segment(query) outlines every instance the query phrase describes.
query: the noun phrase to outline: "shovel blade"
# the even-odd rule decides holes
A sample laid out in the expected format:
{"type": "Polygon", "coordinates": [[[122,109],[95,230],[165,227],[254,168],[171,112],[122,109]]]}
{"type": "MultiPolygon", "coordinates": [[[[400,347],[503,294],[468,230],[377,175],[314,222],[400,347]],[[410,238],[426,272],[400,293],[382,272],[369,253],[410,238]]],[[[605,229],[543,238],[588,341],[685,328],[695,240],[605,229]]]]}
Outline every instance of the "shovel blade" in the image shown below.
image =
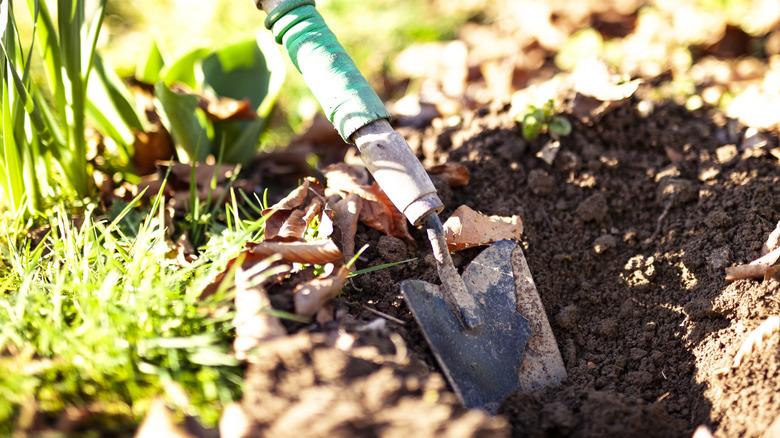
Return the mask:
{"type": "Polygon", "coordinates": [[[517,389],[524,352],[531,335],[528,321],[518,312],[515,282],[511,258],[516,244],[510,241],[501,241],[492,245],[481,253],[464,271],[463,278],[469,293],[474,297],[483,323],[474,329],[465,329],[457,315],[457,309],[446,299],[440,286],[417,280],[408,280],[401,283],[401,291],[445,375],[464,405],[469,408],[480,408],[495,414],[504,399],[517,389]]]}

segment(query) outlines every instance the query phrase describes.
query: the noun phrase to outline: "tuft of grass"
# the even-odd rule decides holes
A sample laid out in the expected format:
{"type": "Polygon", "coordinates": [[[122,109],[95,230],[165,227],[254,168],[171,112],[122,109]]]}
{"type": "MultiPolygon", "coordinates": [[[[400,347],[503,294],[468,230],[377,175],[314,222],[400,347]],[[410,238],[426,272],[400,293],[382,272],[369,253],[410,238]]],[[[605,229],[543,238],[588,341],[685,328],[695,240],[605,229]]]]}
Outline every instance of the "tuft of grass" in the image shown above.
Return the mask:
{"type": "Polygon", "coordinates": [[[89,194],[90,182],[87,164],[86,115],[87,105],[87,87],[95,55],[95,47],[103,22],[106,0],[98,0],[89,20],[87,19],[86,0],[57,0],[55,14],[50,11],[49,2],[38,0],[27,0],[23,6],[16,6],[14,0],[3,0],[0,4],[0,58],[2,78],[0,93],[2,100],[2,121],[0,159],[0,188],[5,196],[5,207],[15,211],[37,212],[45,198],[68,197],[84,198],[89,194]],[[23,43],[17,24],[17,9],[26,9],[33,24],[29,43],[23,43]],[[34,62],[42,64],[46,81],[32,81],[31,69],[34,62]],[[39,57],[34,57],[34,46],[37,46],[39,57]]]}
{"type": "Polygon", "coordinates": [[[129,425],[142,417],[151,400],[161,395],[187,415],[197,415],[204,423],[214,425],[224,405],[240,396],[243,370],[230,352],[234,334],[232,300],[235,293],[231,284],[204,298],[202,292],[240,251],[246,241],[262,236],[265,218],[244,221],[228,206],[229,225],[218,235],[212,235],[194,262],[182,265],[166,235],[164,201],[160,196],[131,235],[127,232],[136,203],[129,204],[111,221],[97,216],[94,209],[88,208],[80,220],[69,219],[64,208],[57,208],[50,222],[48,235],[36,246],[27,238],[12,234],[19,228],[8,218],[0,229],[5,234],[0,240],[0,430],[10,434],[22,408],[32,403],[39,412],[55,415],[68,406],[90,406],[90,410],[123,416],[129,425]]]}

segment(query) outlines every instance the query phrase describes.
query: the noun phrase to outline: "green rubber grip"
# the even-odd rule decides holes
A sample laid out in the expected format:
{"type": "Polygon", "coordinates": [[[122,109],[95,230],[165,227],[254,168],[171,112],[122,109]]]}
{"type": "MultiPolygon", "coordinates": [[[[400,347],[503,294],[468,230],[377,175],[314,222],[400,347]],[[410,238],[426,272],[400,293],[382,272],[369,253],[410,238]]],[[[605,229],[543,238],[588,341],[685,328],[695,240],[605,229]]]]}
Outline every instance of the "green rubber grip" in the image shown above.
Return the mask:
{"type": "Polygon", "coordinates": [[[351,135],[356,131],[374,121],[390,117],[383,103],[357,68],[315,7],[313,0],[287,0],[268,13],[265,24],[273,33],[277,42],[285,47],[293,63],[320,104],[327,117],[345,141],[350,142],[351,135]]]}

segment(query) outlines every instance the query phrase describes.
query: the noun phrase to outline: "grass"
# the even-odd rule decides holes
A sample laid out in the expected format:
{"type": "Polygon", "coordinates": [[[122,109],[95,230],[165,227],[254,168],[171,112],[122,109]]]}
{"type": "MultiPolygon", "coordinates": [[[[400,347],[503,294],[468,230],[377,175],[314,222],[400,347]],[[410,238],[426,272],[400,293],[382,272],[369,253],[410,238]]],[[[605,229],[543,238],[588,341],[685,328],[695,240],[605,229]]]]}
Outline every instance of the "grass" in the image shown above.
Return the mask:
{"type": "Polygon", "coordinates": [[[184,265],[177,260],[166,230],[164,202],[160,197],[140,223],[130,223],[137,209],[131,203],[114,218],[100,217],[94,209],[87,209],[82,219],[75,223],[61,206],[52,217],[46,237],[37,246],[27,237],[20,237],[21,224],[6,217],[0,251],[0,411],[0,431],[10,433],[20,412],[32,404],[35,410],[52,416],[67,407],[78,406],[125,418],[127,425],[139,420],[154,397],[162,396],[185,414],[198,416],[205,424],[215,424],[223,406],[240,395],[243,370],[230,353],[233,334],[232,287],[225,287],[205,299],[201,293],[241,250],[246,241],[262,235],[264,220],[240,220],[233,207],[227,210],[234,217],[220,233],[213,234],[193,263],[184,265]],[[134,230],[131,236],[122,230],[134,230]]]}
{"type": "Polygon", "coordinates": [[[103,21],[106,0],[99,0],[88,21],[84,0],[57,0],[55,15],[50,10],[49,1],[27,0],[25,5],[17,5],[11,0],[4,0],[0,5],[0,17],[2,86],[0,92],[2,99],[2,149],[0,153],[0,187],[5,198],[4,206],[14,211],[38,212],[42,207],[44,198],[64,197],[84,198],[89,194],[90,180],[87,164],[86,115],[87,103],[87,87],[95,54],[97,40],[103,21]],[[26,11],[33,26],[28,44],[19,32],[19,11],[26,11]],[[35,62],[40,62],[46,81],[33,80],[31,73],[35,62]],[[39,57],[34,56],[37,45],[39,57]]]}

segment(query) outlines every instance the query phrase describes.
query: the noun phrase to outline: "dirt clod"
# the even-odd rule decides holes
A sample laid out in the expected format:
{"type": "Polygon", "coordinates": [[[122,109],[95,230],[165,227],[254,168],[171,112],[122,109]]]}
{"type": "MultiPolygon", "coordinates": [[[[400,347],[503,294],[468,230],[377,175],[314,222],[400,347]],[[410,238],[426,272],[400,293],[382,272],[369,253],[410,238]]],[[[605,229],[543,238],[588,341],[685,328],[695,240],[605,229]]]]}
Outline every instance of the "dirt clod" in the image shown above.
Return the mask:
{"type": "Polygon", "coordinates": [[[343,437],[381,434],[388,437],[419,436],[507,436],[506,421],[477,411],[469,411],[461,407],[454,395],[446,391],[446,385],[439,374],[429,374],[426,369],[382,352],[375,346],[367,345],[345,333],[301,334],[265,344],[248,371],[243,407],[254,423],[252,432],[256,436],[285,436],[291,431],[305,431],[307,437],[343,437]]]}
{"type": "Polygon", "coordinates": [[[399,262],[408,259],[409,255],[406,244],[404,241],[398,238],[390,236],[381,236],[377,244],[377,251],[384,260],[389,263],[399,262]]]}
{"type": "Polygon", "coordinates": [[[617,246],[618,241],[616,237],[609,234],[605,234],[595,239],[593,243],[593,249],[596,254],[601,254],[607,252],[608,250],[617,246]]]}
{"type": "Polygon", "coordinates": [[[555,184],[554,178],[546,171],[539,169],[534,169],[528,173],[528,184],[532,192],[537,195],[548,195],[553,191],[555,184]]]}
{"type": "Polygon", "coordinates": [[[694,183],[688,180],[676,178],[663,178],[658,186],[657,195],[658,202],[662,205],[670,204],[673,206],[678,206],[694,200],[698,195],[697,189],[694,183]]]}
{"type": "Polygon", "coordinates": [[[576,329],[577,320],[578,318],[578,307],[575,305],[569,305],[564,307],[557,313],[555,317],[555,321],[558,325],[560,327],[566,330],[572,331],[572,330],[576,329]]]}
{"type": "Polygon", "coordinates": [[[584,221],[596,221],[598,222],[604,220],[607,215],[608,209],[606,197],[601,193],[595,193],[588,197],[580,203],[576,210],[577,215],[584,221]]]}

